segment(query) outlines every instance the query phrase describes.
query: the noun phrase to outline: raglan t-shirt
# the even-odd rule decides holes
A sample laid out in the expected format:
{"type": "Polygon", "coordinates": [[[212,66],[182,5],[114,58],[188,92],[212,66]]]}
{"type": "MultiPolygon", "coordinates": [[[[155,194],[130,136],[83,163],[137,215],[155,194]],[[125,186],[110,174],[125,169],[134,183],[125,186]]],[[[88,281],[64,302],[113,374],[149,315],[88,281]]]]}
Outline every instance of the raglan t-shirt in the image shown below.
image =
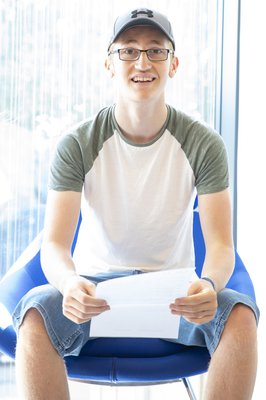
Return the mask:
{"type": "Polygon", "coordinates": [[[84,122],[62,137],[57,146],[51,167],[49,188],[58,191],[75,191],[82,192],[81,210],[82,214],[82,221],[73,257],[77,270],[80,274],[91,275],[102,272],[135,269],[146,271],[155,271],[164,269],[194,267],[193,224],[193,206],[196,194],[206,194],[222,191],[228,187],[228,167],[226,150],[221,136],[208,126],[169,106],[167,120],[155,139],[145,144],[134,144],[124,137],[115,119],[114,113],[115,105],[102,109],[94,118],[84,122]]]}

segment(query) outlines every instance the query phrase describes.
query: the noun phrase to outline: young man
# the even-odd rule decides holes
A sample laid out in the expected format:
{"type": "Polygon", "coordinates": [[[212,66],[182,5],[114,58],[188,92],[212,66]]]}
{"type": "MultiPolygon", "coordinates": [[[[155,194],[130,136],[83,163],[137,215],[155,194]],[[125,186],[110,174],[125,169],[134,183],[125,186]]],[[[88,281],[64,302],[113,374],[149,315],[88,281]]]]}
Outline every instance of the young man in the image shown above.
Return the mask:
{"type": "Polygon", "coordinates": [[[187,296],[169,305],[171,313],[182,316],[178,342],[188,345],[206,345],[212,357],[204,399],[251,399],[255,380],[257,356],[256,349],[256,322],[259,310],[249,297],[224,288],[233,270],[234,253],[231,229],[231,209],[229,196],[226,152],[220,136],[210,128],[194,120],[166,104],[164,93],[167,80],[174,77],[178,67],[178,60],[174,53],[175,43],[170,24],[166,17],[152,10],[138,9],[116,19],[105,65],[111,78],[117,80],[118,96],[116,105],[101,110],[95,118],[84,123],[62,138],[59,144],[52,164],[42,254],[42,265],[50,285],[34,289],[25,296],[17,308],[14,318],[19,334],[17,350],[17,373],[19,389],[23,399],[69,399],[63,356],[77,354],[89,338],[90,319],[110,308],[106,301],[95,297],[95,284],[101,280],[135,273],[194,266],[192,230],[193,204],[197,193],[201,221],[206,247],[206,255],[202,275],[189,288],[187,296]],[[81,207],[83,219],[74,256],[71,256],[71,246],[81,207]]]}

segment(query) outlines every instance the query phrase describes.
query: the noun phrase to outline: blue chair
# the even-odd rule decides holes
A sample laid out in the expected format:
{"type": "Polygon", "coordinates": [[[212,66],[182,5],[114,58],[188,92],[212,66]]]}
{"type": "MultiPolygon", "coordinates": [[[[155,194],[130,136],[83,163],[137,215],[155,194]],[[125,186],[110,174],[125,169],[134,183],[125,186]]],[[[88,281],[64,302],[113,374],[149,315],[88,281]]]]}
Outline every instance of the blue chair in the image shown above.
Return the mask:
{"type": "MultiPolygon", "coordinates": [[[[86,343],[78,357],[70,356],[65,359],[69,379],[104,385],[125,386],[140,385],[149,385],[183,381],[187,390],[190,399],[196,399],[188,378],[195,375],[201,374],[207,371],[210,356],[206,348],[184,346],[159,339],[127,338],[99,338],[86,343]]],[[[47,283],[40,264],[40,255],[41,233],[22,255],[3,278],[0,283],[0,351],[12,358],[15,358],[16,335],[11,323],[11,315],[21,297],[33,287],[47,283]]],[[[253,284],[247,271],[237,252],[234,272],[227,286],[240,292],[247,294],[255,299],[253,284]]],[[[205,254],[205,247],[200,225],[198,212],[194,210],[194,242],[197,274],[200,276],[205,254]]],[[[74,248],[78,232],[78,228],[73,244],[74,248]]]]}

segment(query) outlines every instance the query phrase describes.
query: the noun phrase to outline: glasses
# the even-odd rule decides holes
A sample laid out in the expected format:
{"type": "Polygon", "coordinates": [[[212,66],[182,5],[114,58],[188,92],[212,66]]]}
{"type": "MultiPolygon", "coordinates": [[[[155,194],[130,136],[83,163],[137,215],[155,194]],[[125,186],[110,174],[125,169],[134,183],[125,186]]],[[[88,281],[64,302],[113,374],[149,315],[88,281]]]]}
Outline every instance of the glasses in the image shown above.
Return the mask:
{"type": "Polygon", "coordinates": [[[122,48],[124,49],[119,49],[112,51],[108,52],[108,56],[112,54],[118,53],[119,57],[120,60],[125,61],[137,61],[140,57],[141,53],[146,53],[147,56],[150,61],[164,61],[168,59],[168,54],[174,54],[174,51],[169,49],[162,49],[158,48],[143,50],[138,49],[134,48],[122,48]]]}

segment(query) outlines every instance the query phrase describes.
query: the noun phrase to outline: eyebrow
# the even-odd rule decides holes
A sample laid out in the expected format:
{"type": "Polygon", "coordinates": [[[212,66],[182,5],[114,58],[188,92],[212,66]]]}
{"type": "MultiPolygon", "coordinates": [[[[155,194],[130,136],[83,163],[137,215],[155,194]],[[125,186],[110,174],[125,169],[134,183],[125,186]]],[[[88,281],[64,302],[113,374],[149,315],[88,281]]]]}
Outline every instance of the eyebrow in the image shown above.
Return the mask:
{"type": "MultiPolygon", "coordinates": [[[[131,39],[126,40],[122,41],[124,45],[136,44],[138,43],[137,40],[131,39]]],[[[163,45],[162,42],[154,39],[155,40],[151,40],[150,43],[151,44],[159,45],[161,46],[163,45]]]]}

